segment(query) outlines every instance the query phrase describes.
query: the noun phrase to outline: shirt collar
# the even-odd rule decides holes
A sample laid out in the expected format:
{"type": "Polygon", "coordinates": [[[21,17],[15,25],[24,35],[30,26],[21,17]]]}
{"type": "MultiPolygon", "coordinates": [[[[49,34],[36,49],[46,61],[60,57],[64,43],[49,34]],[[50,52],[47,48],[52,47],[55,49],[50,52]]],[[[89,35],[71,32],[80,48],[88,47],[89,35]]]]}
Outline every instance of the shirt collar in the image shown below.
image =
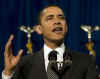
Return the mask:
{"type": "MultiPolygon", "coordinates": [[[[44,56],[45,60],[48,60],[48,54],[54,49],[49,48],[45,43],[44,45],[44,56]]],[[[65,50],[65,46],[63,42],[60,46],[55,49],[58,53],[59,55],[63,55],[63,54],[65,50]]]]}

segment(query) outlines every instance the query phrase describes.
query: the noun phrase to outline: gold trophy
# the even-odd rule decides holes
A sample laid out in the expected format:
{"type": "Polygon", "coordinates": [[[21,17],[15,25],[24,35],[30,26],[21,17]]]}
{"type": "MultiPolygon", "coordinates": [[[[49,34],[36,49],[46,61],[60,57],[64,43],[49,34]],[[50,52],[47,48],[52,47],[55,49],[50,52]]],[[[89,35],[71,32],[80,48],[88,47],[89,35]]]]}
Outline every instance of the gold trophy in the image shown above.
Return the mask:
{"type": "Polygon", "coordinates": [[[31,39],[31,34],[35,31],[35,27],[36,26],[32,27],[27,26],[27,27],[23,25],[22,26],[21,25],[19,29],[24,32],[28,34],[27,35],[28,40],[26,46],[28,50],[29,51],[26,53],[30,54],[34,54],[31,52],[33,52],[31,39]]]}
{"type": "Polygon", "coordinates": [[[99,31],[100,29],[100,27],[98,26],[91,27],[91,26],[86,25],[82,25],[81,28],[82,30],[88,33],[88,43],[86,45],[90,53],[90,55],[95,56],[96,54],[94,50],[93,49],[94,44],[91,40],[92,32],[95,31],[99,31]]]}

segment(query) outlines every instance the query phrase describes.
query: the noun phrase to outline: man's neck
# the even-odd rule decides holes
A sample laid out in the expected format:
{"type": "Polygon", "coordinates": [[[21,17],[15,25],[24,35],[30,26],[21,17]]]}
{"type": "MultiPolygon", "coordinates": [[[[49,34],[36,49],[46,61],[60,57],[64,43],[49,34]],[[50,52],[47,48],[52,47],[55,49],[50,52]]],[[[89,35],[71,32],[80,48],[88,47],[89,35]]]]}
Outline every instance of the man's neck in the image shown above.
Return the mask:
{"type": "Polygon", "coordinates": [[[51,42],[45,41],[45,43],[48,47],[52,49],[56,49],[57,47],[62,46],[60,45],[64,42],[63,41],[59,41],[51,42]]]}

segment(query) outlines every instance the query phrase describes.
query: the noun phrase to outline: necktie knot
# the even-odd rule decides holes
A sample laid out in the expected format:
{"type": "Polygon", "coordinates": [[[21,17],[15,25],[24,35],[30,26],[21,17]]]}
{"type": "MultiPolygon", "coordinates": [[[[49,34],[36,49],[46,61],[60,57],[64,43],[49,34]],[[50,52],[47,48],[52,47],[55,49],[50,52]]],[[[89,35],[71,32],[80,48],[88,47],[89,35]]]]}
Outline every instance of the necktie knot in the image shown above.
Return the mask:
{"type": "Polygon", "coordinates": [[[58,52],[54,50],[50,52],[48,56],[48,59],[49,61],[54,60],[56,61],[57,59],[57,54],[58,52]]]}

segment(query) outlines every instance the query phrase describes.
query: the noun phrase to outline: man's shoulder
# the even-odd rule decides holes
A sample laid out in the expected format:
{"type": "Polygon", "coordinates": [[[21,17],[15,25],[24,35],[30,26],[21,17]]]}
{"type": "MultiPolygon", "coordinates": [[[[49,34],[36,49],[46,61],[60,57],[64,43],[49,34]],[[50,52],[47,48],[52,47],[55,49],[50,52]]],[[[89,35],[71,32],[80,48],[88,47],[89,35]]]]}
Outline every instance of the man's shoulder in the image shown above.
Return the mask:
{"type": "Polygon", "coordinates": [[[85,53],[77,51],[72,51],[72,55],[74,56],[85,57],[89,57],[91,56],[87,53],[85,53]]]}
{"type": "Polygon", "coordinates": [[[72,58],[83,59],[91,58],[91,56],[87,53],[74,50],[67,48],[66,47],[66,52],[72,55],[72,58]]]}
{"type": "Polygon", "coordinates": [[[94,57],[89,55],[88,53],[84,53],[76,51],[72,51],[72,59],[75,60],[84,62],[88,62],[92,61],[94,57]]]}

